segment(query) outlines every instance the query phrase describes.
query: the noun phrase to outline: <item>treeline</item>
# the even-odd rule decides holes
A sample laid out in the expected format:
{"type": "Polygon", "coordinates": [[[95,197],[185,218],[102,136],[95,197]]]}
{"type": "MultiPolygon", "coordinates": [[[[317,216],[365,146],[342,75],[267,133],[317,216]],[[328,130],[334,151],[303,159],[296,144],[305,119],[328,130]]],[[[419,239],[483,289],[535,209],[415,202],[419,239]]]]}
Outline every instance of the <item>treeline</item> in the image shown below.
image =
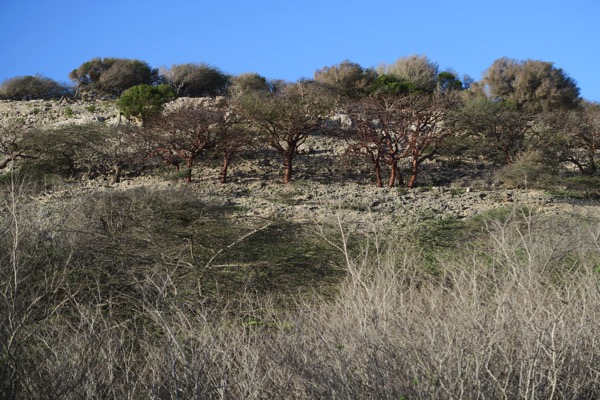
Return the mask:
{"type": "MultiPolygon", "coordinates": [[[[529,187],[545,177],[557,175],[561,165],[571,165],[587,176],[597,174],[597,154],[600,147],[600,105],[581,100],[578,86],[564,71],[547,62],[532,60],[521,61],[504,58],[495,61],[480,81],[474,82],[451,71],[440,71],[437,64],[424,56],[408,56],[374,70],[346,61],[317,70],[313,78],[295,82],[271,81],[256,73],[228,76],[216,68],[203,64],[183,64],[159,71],[138,60],[95,59],[85,63],[69,75],[77,84],[77,94],[98,93],[119,98],[116,105],[126,117],[140,119],[141,127],[102,127],[57,128],[79,130],[82,150],[73,154],[83,158],[88,174],[113,172],[116,181],[124,170],[139,169],[141,164],[153,160],[172,166],[190,181],[193,169],[199,161],[217,157],[222,160],[220,179],[225,184],[230,163],[241,153],[269,148],[279,155],[284,171],[283,181],[288,184],[293,177],[294,161],[301,147],[312,134],[334,135],[348,143],[343,158],[349,162],[362,161],[367,163],[378,186],[415,186],[423,163],[441,157],[459,162],[474,161],[504,167],[505,177],[525,174],[529,187]],[[164,106],[176,97],[203,97],[202,101],[190,102],[180,108],[164,106]],[[96,142],[101,142],[97,150],[111,148],[111,154],[89,156],[96,142]],[[103,168],[90,166],[90,160],[105,159],[103,168]]],[[[45,130],[22,135],[8,132],[19,128],[5,126],[1,138],[4,156],[0,167],[6,167],[13,161],[45,158],[52,148],[67,141],[72,149],[78,136],[45,130]]],[[[77,162],[60,150],[58,154],[72,174],[77,172],[77,162]]]]}

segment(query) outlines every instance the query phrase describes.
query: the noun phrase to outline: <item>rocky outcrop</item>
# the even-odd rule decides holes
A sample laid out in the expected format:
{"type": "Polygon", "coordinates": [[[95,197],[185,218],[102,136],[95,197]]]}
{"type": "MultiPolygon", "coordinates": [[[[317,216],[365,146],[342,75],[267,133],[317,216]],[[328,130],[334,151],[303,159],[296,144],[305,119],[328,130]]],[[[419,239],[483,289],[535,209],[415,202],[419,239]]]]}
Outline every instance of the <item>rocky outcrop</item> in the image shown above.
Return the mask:
{"type": "Polygon", "coordinates": [[[30,127],[47,127],[58,126],[68,124],[82,124],[94,122],[99,122],[116,124],[119,123],[118,112],[114,101],[76,101],[70,102],[55,100],[32,100],[30,101],[0,101],[0,124],[5,125],[15,122],[30,127]]]}

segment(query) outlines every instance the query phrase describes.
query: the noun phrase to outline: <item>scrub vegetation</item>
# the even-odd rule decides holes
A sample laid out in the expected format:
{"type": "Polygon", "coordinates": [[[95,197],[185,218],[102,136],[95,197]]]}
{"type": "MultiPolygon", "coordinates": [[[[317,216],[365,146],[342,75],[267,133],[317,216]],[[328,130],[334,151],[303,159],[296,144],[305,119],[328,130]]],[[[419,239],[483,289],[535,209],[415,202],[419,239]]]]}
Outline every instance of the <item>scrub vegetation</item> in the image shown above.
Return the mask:
{"type": "Polygon", "coordinates": [[[155,70],[143,61],[95,57],[69,74],[76,87],[54,83],[42,76],[13,78],[0,85],[0,95],[16,108],[22,98],[36,101],[32,114],[15,113],[1,119],[0,137],[0,398],[70,399],[91,398],[156,399],[409,399],[488,398],[591,399],[600,397],[600,346],[597,329],[600,318],[600,236],[598,154],[600,147],[599,106],[581,99],[575,81],[550,62],[502,58],[494,62],[479,82],[442,70],[426,56],[409,56],[371,70],[348,60],[317,70],[313,79],[282,83],[251,72],[233,78],[211,65],[188,63],[155,70]],[[515,202],[515,193],[542,193],[547,203],[515,202]],[[467,213],[476,199],[488,201],[489,208],[467,213]],[[78,122],[83,112],[95,115],[96,121],[78,122]]]}

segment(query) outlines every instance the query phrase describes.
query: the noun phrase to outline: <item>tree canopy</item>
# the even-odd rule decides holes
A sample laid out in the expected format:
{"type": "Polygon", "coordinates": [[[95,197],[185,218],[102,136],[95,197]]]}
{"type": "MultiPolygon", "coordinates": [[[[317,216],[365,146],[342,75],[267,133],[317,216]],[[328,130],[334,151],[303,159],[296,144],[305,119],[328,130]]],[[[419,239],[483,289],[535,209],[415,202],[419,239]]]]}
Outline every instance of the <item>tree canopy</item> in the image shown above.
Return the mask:
{"type": "Polygon", "coordinates": [[[112,58],[94,58],[80,65],[80,67],[74,70],[69,74],[69,78],[73,81],[77,83],[79,88],[86,91],[96,91],[101,93],[115,96],[119,95],[125,90],[131,87],[142,84],[151,84],[158,78],[158,71],[151,68],[146,62],[134,59],[112,58]]]}
{"type": "Polygon", "coordinates": [[[378,71],[381,75],[385,74],[394,76],[403,81],[410,82],[418,90],[428,92],[433,92],[436,88],[439,68],[437,63],[431,60],[425,55],[409,55],[411,56],[402,57],[392,64],[388,65],[384,64],[379,67],[378,71]]]}
{"type": "Polygon", "coordinates": [[[314,72],[314,78],[315,81],[337,91],[342,94],[348,96],[359,96],[367,93],[370,86],[377,77],[377,73],[372,69],[366,69],[358,64],[345,59],[340,63],[327,68],[327,66],[314,72]]]}
{"type": "Polygon", "coordinates": [[[188,63],[186,64],[173,65],[170,69],[163,69],[162,73],[164,81],[172,87],[178,97],[195,97],[212,96],[224,94],[229,83],[229,76],[224,73],[219,69],[204,63],[198,64],[188,63]]]}
{"type": "Polygon", "coordinates": [[[171,90],[167,85],[152,86],[143,84],[128,89],[123,93],[117,102],[117,106],[124,116],[128,118],[133,116],[138,117],[142,120],[143,125],[147,120],[161,111],[164,104],[174,96],[171,90]]]}
{"type": "Polygon", "coordinates": [[[15,77],[5,80],[0,86],[0,97],[4,97],[12,100],[35,99],[42,99],[59,98],[70,93],[70,88],[51,79],[38,74],[33,76],[23,76],[15,77]]]}
{"type": "Polygon", "coordinates": [[[574,108],[580,103],[580,91],[575,81],[571,78],[561,69],[554,67],[553,63],[536,60],[530,60],[520,61],[504,57],[495,61],[485,73],[478,89],[495,99],[512,102],[519,107],[535,112],[555,110],[561,108],[574,108]]]}

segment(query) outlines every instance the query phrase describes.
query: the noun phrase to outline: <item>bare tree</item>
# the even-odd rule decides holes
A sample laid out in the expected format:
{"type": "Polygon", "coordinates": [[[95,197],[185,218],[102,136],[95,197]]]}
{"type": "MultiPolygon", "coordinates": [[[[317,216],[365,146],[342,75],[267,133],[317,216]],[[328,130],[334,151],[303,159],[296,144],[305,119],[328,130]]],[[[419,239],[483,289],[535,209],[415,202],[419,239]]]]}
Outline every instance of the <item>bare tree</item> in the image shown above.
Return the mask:
{"type": "Polygon", "coordinates": [[[239,99],[237,105],[241,114],[245,116],[260,133],[267,144],[278,152],[283,159],[284,171],[283,183],[287,184],[291,181],[293,174],[293,162],[298,152],[299,147],[304,143],[309,136],[319,130],[329,111],[329,101],[313,84],[301,82],[290,86],[280,92],[267,94],[252,93],[239,99]]]}
{"type": "MultiPolygon", "coordinates": [[[[242,121],[238,120],[230,121],[230,124],[224,124],[216,140],[216,145],[214,151],[222,160],[222,165],[220,173],[220,183],[227,183],[228,179],[228,171],[233,159],[241,153],[245,149],[253,144],[255,139],[253,130],[242,121]]],[[[236,118],[232,116],[229,118],[236,118]]]]}
{"type": "Polygon", "coordinates": [[[215,148],[219,142],[219,138],[227,132],[235,121],[228,116],[228,108],[224,105],[205,102],[201,104],[196,103],[178,108],[172,111],[164,113],[150,121],[145,139],[149,146],[150,154],[160,156],[165,163],[172,165],[179,171],[180,166],[183,162],[189,171],[186,177],[186,181],[191,183],[191,171],[195,161],[210,150],[215,148]]]}
{"type": "Polygon", "coordinates": [[[401,97],[393,96],[382,96],[365,99],[351,108],[351,118],[353,122],[353,142],[348,149],[355,154],[366,156],[374,166],[378,187],[383,185],[381,174],[381,162],[384,161],[390,168],[389,186],[393,187],[396,182],[403,185],[404,181],[399,165],[402,160],[408,160],[410,176],[407,186],[411,189],[415,186],[420,167],[423,162],[431,159],[436,155],[446,139],[455,133],[450,126],[443,123],[445,117],[455,102],[455,96],[437,95],[414,95],[401,97]]]}
{"type": "Polygon", "coordinates": [[[388,164],[391,170],[388,184],[391,188],[397,180],[399,184],[405,183],[398,167],[398,162],[407,155],[405,147],[405,133],[403,129],[399,129],[398,122],[402,120],[401,115],[397,113],[397,105],[401,98],[381,96],[377,97],[368,97],[352,103],[347,109],[352,122],[352,127],[349,131],[351,142],[347,151],[354,156],[364,157],[372,164],[378,188],[383,186],[382,171],[382,163],[388,164]]]}

